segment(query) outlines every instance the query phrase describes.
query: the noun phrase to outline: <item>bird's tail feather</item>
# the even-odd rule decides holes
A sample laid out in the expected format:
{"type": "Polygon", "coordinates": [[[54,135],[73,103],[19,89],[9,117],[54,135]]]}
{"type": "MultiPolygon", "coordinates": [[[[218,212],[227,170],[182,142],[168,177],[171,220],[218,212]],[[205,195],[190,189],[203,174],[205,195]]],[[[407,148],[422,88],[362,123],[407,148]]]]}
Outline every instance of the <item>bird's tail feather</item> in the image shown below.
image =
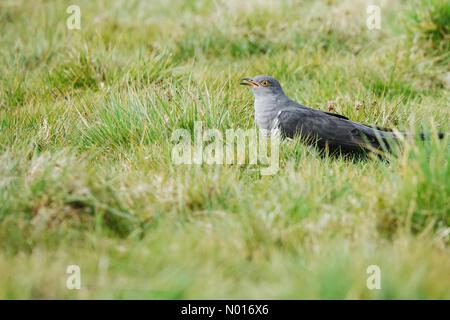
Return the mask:
{"type": "MultiPolygon", "coordinates": [[[[383,152],[393,152],[402,144],[400,143],[403,139],[415,136],[409,132],[402,132],[387,128],[371,126],[372,132],[367,138],[368,145],[372,148],[385,151],[383,152]]],[[[434,136],[429,133],[420,132],[416,137],[422,141],[426,141],[430,140],[434,136]]],[[[443,132],[437,132],[437,139],[444,139],[445,135],[443,132]]]]}
{"type": "MultiPolygon", "coordinates": [[[[383,135],[387,132],[390,136],[393,132],[395,136],[396,135],[400,135],[404,137],[410,136],[411,134],[410,132],[398,131],[396,131],[390,128],[375,126],[369,126],[369,127],[378,131],[383,135]]],[[[433,135],[422,132],[418,134],[418,137],[423,141],[427,140],[433,135]]],[[[442,132],[438,132],[437,135],[438,139],[444,139],[445,135],[446,134],[442,132]]]]}
{"type": "MultiPolygon", "coordinates": [[[[430,135],[428,134],[426,134],[422,132],[419,136],[422,141],[428,140],[430,137],[430,135]]],[[[438,139],[444,139],[445,135],[446,134],[442,132],[438,132],[437,135],[438,139]]]]}

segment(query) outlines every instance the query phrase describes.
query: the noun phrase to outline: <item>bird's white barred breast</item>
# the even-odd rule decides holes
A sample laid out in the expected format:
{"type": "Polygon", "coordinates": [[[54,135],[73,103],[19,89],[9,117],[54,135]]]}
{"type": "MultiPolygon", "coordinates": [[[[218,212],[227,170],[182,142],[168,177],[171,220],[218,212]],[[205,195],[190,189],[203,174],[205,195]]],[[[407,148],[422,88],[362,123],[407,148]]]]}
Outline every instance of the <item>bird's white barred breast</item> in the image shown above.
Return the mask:
{"type": "Polygon", "coordinates": [[[260,126],[260,132],[264,135],[268,137],[280,137],[281,135],[281,130],[279,125],[280,125],[279,121],[278,116],[281,111],[279,111],[275,118],[273,118],[271,124],[266,127],[264,127],[264,128],[260,126]]]}
{"type": "Polygon", "coordinates": [[[277,117],[280,110],[276,108],[276,104],[269,101],[260,101],[259,99],[255,99],[255,105],[254,103],[255,113],[255,121],[260,128],[261,129],[270,130],[273,124],[273,122],[277,117]]]}
{"type": "Polygon", "coordinates": [[[273,136],[280,136],[281,134],[280,124],[279,120],[279,116],[281,112],[281,110],[280,110],[275,117],[272,122],[270,126],[270,135],[273,136]]]}

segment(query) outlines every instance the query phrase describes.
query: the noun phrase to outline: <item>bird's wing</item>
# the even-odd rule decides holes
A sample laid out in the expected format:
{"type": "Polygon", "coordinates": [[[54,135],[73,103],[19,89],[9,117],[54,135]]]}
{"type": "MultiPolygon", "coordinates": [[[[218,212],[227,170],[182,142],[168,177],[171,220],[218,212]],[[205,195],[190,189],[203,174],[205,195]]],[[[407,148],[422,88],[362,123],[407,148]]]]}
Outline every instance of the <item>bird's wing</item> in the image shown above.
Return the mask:
{"type": "Polygon", "coordinates": [[[278,113],[276,121],[283,135],[289,137],[293,137],[299,134],[302,138],[311,139],[321,147],[339,148],[343,149],[352,150],[360,149],[368,146],[379,147],[378,141],[375,135],[361,125],[342,118],[327,114],[327,113],[311,109],[295,108],[290,108],[282,110],[278,113]]]}
{"type": "Polygon", "coordinates": [[[338,114],[329,112],[325,112],[325,111],[323,112],[329,115],[344,119],[349,120],[349,118],[345,116],[338,114]]]}
{"type": "Polygon", "coordinates": [[[324,111],[316,109],[313,109],[304,105],[301,104],[293,100],[289,99],[289,102],[284,106],[290,109],[292,108],[296,108],[303,109],[304,111],[316,114],[325,114],[339,118],[349,120],[349,118],[340,114],[329,112],[324,111]]]}

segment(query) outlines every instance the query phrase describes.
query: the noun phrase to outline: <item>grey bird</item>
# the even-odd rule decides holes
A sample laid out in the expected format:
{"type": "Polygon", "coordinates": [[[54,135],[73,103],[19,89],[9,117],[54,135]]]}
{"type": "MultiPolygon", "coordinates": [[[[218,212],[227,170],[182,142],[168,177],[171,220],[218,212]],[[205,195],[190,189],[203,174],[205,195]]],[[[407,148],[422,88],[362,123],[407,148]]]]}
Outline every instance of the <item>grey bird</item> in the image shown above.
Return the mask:
{"type": "Polygon", "coordinates": [[[253,92],[254,98],[255,121],[259,128],[268,131],[279,130],[283,137],[293,138],[298,135],[304,141],[315,145],[321,150],[327,150],[332,153],[353,154],[358,154],[370,151],[378,151],[389,150],[399,141],[399,136],[408,134],[396,132],[390,129],[372,126],[354,122],[344,116],[307,107],[296,102],[286,96],[280,84],[275,78],[265,75],[260,75],[255,77],[242,79],[240,84],[249,86],[253,92]]]}

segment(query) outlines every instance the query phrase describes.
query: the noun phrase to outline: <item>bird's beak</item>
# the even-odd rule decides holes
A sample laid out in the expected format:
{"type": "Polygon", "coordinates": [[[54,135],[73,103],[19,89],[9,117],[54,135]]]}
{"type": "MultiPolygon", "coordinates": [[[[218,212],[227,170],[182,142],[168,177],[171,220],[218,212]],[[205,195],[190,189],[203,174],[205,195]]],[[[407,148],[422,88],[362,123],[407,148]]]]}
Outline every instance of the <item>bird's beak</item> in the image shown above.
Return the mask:
{"type": "Polygon", "coordinates": [[[259,85],[259,84],[251,79],[252,78],[242,78],[240,84],[240,85],[244,85],[252,87],[252,88],[260,86],[259,85]]]}

